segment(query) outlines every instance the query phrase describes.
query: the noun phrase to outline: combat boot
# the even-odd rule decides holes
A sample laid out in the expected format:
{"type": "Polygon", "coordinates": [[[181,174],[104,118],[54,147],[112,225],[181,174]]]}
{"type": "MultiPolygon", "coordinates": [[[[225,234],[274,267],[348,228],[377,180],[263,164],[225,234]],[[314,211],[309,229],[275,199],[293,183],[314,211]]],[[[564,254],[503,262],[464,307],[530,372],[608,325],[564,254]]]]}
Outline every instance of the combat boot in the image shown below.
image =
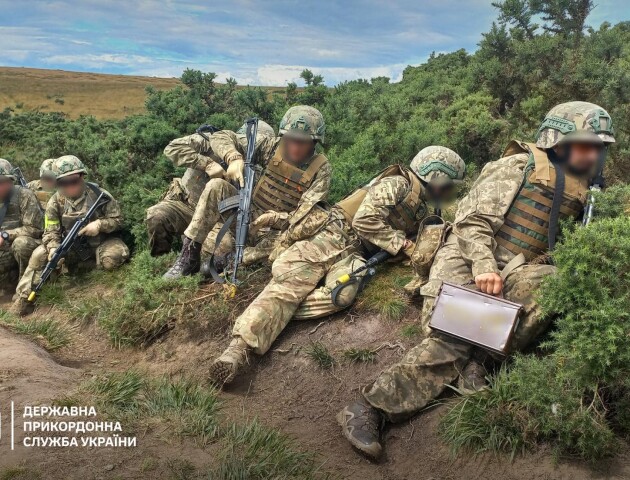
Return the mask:
{"type": "Polygon", "coordinates": [[[247,363],[247,355],[251,348],[246,342],[239,337],[235,337],[231,342],[227,349],[213,363],[210,368],[209,376],[210,382],[219,387],[229,383],[234,379],[239,369],[247,363]]]}
{"type": "Polygon", "coordinates": [[[488,382],[486,378],[487,372],[483,365],[473,360],[471,360],[462,371],[458,380],[458,389],[464,393],[473,393],[482,389],[488,386],[488,382]]]}
{"type": "Polygon", "coordinates": [[[11,311],[18,316],[23,317],[29,315],[34,311],[35,307],[34,303],[30,302],[26,299],[19,297],[14,301],[11,311]]]}
{"type": "Polygon", "coordinates": [[[184,239],[182,249],[175,262],[171,268],[163,275],[163,279],[171,280],[180,278],[184,276],[189,276],[199,272],[201,260],[201,244],[192,240],[185,236],[184,239]]]}
{"type": "Polygon", "coordinates": [[[337,419],[342,429],[343,434],[352,445],[360,451],[376,461],[382,453],[382,446],[380,442],[380,434],[383,424],[383,418],[380,412],[369,404],[364,400],[360,400],[348,406],[338,413],[337,419]]]}

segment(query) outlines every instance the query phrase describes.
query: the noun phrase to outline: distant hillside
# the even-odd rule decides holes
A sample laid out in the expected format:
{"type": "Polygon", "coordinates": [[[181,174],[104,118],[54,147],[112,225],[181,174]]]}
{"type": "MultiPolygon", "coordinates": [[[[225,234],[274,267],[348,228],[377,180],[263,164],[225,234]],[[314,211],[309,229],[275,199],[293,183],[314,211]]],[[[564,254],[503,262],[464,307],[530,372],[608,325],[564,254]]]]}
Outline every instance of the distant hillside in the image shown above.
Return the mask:
{"type": "Polygon", "coordinates": [[[158,89],[169,89],[180,83],[179,79],[72,72],[60,70],[50,70],[27,68],[0,67],[0,111],[8,107],[17,110],[62,111],[74,119],[83,114],[89,114],[101,119],[119,119],[130,115],[144,112],[145,86],[152,85],[158,89]]]}

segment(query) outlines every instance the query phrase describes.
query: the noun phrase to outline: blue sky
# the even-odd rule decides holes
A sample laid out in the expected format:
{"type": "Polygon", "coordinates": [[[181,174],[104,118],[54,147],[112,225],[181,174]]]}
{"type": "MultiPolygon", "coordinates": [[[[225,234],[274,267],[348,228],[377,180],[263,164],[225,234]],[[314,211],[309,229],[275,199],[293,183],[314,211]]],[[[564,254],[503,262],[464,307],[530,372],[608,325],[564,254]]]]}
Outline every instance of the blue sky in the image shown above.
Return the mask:
{"type": "MultiPolygon", "coordinates": [[[[33,67],[170,77],[179,76],[186,67],[216,72],[220,79],[234,76],[241,84],[264,85],[283,85],[298,78],[301,70],[306,67],[324,75],[326,82],[332,85],[344,80],[385,75],[398,81],[405,66],[421,64],[432,51],[445,52],[461,48],[473,51],[497,15],[489,0],[318,0],[225,0],[221,1],[155,0],[0,0],[0,65],[33,67]]],[[[597,6],[588,21],[589,25],[598,26],[604,21],[630,20],[630,0],[596,0],[597,6]]]]}

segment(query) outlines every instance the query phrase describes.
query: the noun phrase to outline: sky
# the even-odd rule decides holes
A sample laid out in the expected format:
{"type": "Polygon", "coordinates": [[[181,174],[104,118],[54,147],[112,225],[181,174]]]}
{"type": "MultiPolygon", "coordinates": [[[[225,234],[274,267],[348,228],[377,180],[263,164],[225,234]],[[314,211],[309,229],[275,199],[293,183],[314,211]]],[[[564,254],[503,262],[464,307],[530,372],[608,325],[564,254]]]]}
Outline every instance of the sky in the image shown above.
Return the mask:
{"type": "MultiPolygon", "coordinates": [[[[304,67],[324,76],[326,84],[333,85],[346,80],[386,76],[399,81],[405,66],[422,64],[432,52],[447,52],[462,48],[472,52],[497,15],[489,0],[224,0],[219,2],[212,0],[0,0],[0,65],[167,77],[179,77],[184,69],[191,68],[217,73],[219,81],[232,76],[241,84],[282,86],[297,80],[304,67]]],[[[604,21],[616,22],[630,19],[630,0],[597,0],[597,5],[587,23],[597,27],[604,21]]]]}

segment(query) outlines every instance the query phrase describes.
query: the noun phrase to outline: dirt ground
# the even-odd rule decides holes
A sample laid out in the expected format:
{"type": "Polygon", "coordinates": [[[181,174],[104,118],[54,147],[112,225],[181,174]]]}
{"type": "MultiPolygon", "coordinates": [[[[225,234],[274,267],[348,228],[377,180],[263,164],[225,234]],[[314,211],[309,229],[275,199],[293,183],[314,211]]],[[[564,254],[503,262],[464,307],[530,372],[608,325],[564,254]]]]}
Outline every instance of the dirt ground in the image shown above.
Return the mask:
{"type": "MultiPolygon", "coordinates": [[[[402,323],[386,321],[374,316],[361,318],[349,312],[326,321],[296,322],[290,325],[266,357],[254,359],[244,376],[221,395],[228,416],[241,419],[257,417],[266,425],[275,427],[294,438],[300,448],[317,453],[323,469],[346,479],[378,479],[387,480],[412,479],[441,480],[458,479],[547,480],[630,479],[630,449],[610,460],[591,466],[572,460],[556,461],[545,451],[518,457],[512,462],[506,457],[489,455],[453,457],[436,432],[439,419],[445,408],[438,405],[403,424],[388,427],[385,434],[386,454],[380,464],[373,463],[355,453],[341,435],[335,420],[335,413],[358,395],[359,388],[375,376],[378,371],[399,358],[418,339],[404,340],[399,330],[418,316],[417,308],[411,307],[402,323]],[[331,371],[321,370],[301,350],[312,341],[322,341],[339,362],[331,371]],[[349,364],[340,354],[349,347],[380,347],[377,359],[373,364],[349,364]]],[[[41,404],[69,393],[81,382],[97,374],[134,367],[154,374],[183,373],[203,381],[208,362],[225,346],[229,325],[210,335],[202,319],[199,325],[178,325],[165,336],[145,350],[112,348],[101,331],[93,325],[76,330],[72,343],[51,355],[30,342],[0,327],[0,408],[4,425],[10,401],[15,401],[17,410],[24,404],[41,404]]],[[[127,449],[30,449],[20,446],[10,452],[4,433],[0,441],[0,469],[20,465],[42,472],[45,479],[131,479],[172,477],[144,471],[147,463],[157,463],[160,473],[173,461],[185,459],[200,467],[211,464],[216,452],[214,445],[201,450],[190,442],[168,437],[168,430],[137,432],[139,447],[127,449]]],[[[59,315],[56,311],[47,309],[34,315],[59,315]]],[[[6,296],[0,308],[8,306],[6,296]]]]}

